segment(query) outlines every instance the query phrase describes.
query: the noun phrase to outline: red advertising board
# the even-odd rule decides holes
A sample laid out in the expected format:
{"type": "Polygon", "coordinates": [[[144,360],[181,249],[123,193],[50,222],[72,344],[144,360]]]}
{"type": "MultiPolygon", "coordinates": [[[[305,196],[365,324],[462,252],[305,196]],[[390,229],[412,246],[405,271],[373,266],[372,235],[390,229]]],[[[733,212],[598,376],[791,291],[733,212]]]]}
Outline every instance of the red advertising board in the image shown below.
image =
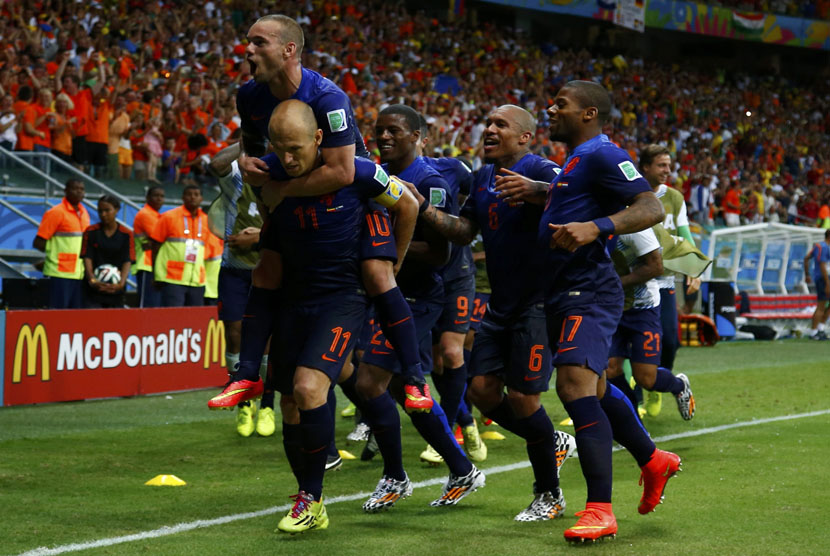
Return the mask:
{"type": "Polygon", "coordinates": [[[224,364],[224,330],[215,307],[190,307],[186,308],[16,311],[6,312],[3,406],[135,395],[220,386],[228,379],[224,364]]]}

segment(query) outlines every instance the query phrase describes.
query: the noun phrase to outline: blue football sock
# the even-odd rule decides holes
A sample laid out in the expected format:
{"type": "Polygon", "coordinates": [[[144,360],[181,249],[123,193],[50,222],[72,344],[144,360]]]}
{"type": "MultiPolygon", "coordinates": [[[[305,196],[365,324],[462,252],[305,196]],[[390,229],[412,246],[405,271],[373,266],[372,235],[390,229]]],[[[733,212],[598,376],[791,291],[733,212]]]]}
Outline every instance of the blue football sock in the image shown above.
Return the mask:
{"type": "Polygon", "coordinates": [[[612,431],[608,418],[602,409],[596,396],[588,396],[564,404],[565,409],[573,421],[575,430],[575,435],[581,468],[587,484],[587,502],[611,503],[612,490],[612,431]]]}
{"type": "Polygon", "coordinates": [[[415,325],[411,310],[399,288],[395,287],[387,292],[372,298],[376,311],[376,318],[386,338],[394,348],[397,356],[402,366],[402,377],[405,381],[411,378],[423,381],[423,374],[415,325]]]}
{"type": "Polygon", "coordinates": [[[655,381],[652,390],[660,392],[669,392],[676,396],[681,393],[685,387],[683,381],[672,374],[671,370],[662,367],[658,367],[655,381]]]}
{"type": "Polygon", "coordinates": [[[452,474],[459,476],[467,475],[472,469],[472,465],[458,444],[447,422],[446,416],[439,404],[434,404],[431,413],[415,413],[409,414],[411,421],[423,438],[441,455],[448,466],[452,474]]]}
{"type": "Polygon", "coordinates": [[[327,449],[333,440],[334,432],[334,423],[329,408],[325,405],[309,410],[299,410],[303,461],[303,474],[300,489],[313,496],[315,500],[320,500],[322,494],[323,482],[327,457],[327,449]]]}
{"type": "Polygon", "coordinates": [[[444,414],[448,416],[447,420],[450,427],[454,424],[459,411],[459,407],[463,398],[466,387],[467,375],[466,368],[463,364],[462,366],[454,369],[444,368],[442,383],[440,403],[444,414]]]}
{"type": "Polygon", "coordinates": [[[356,391],[357,371],[355,370],[350,376],[349,378],[342,382],[337,383],[341,390],[350,402],[359,408],[363,405],[363,400],[356,391]]]}
{"type": "Polygon", "coordinates": [[[302,432],[299,424],[289,424],[283,421],[282,431],[283,435],[283,444],[287,460],[296,479],[298,484],[298,490],[302,480],[303,469],[302,444],[302,432]]]}
{"type": "Polygon", "coordinates": [[[278,290],[270,290],[252,286],[249,295],[242,321],[241,343],[239,367],[234,380],[246,380],[255,381],[260,378],[260,366],[267,342],[273,330],[278,297],[278,290]]]}
{"type": "MultiPolygon", "coordinates": [[[[337,400],[333,384],[329,391],[326,404],[330,411],[332,423],[336,422],[336,416],[337,400]]],[[[327,456],[338,456],[339,454],[336,445],[336,436],[332,433],[332,439],[327,451],[327,456]]]]}
{"type": "Polygon", "coordinates": [[[635,409],[626,396],[612,384],[608,384],[605,395],[600,402],[603,410],[608,417],[613,433],[614,440],[627,449],[635,459],[640,467],[646,464],[650,459],[656,447],[640,420],[635,409]]]}
{"type": "Polygon", "coordinates": [[[555,430],[543,406],[530,416],[517,420],[517,425],[524,433],[523,437],[526,441],[526,447],[529,460],[533,469],[537,492],[549,491],[555,494],[559,486],[559,481],[556,463],[555,430]]]}
{"type": "Polygon", "coordinates": [[[463,428],[474,424],[474,419],[466,399],[467,385],[465,384],[464,396],[461,399],[456,419],[456,422],[463,428]]]}
{"type": "Polygon", "coordinates": [[[401,433],[400,418],[396,403],[387,390],[378,397],[365,401],[362,407],[363,415],[372,430],[384,463],[383,475],[391,477],[397,480],[405,480],[405,475],[402,460],[401,433]]]}
{"type": "Polygon", "coordinates": [[[638,404],[634,392],[630,386],[629,382],[623,374],[616,377],[608,379],[606,383],[612,384],[629,399],[630,402],[635,408],[638,404]]]}
{"type": "Polygon", "coordinates": [[[520,428],[517,423],[517,419],[506,397],[503,397],[499,405],[492,409],[481,413],[501,427],[510,432],[524,438],[525,431],[520,428]]]}

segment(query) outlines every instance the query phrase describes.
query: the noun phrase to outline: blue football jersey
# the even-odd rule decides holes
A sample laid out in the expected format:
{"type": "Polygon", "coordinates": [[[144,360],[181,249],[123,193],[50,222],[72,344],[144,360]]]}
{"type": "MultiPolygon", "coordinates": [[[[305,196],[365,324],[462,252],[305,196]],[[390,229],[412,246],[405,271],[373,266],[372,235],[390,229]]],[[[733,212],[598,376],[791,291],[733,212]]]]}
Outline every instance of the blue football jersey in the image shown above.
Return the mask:
{"type": "Polygon", "coordinates": [[[651,190],[650,185],[640,174],[626,152],[611,142],[606,135],[601,134],[579,145],[570,155],[563,169],[552,182],[548,192],[545,208],[538,230],[538,241],[546,251],[545,262],[546,304],[560,306],[590,303],[596,298],[622,299],[622,289],[608,252],[606,237],[599,237],[593,242],[578,249],[573,253],[563,249],[550,249],[549,244],[553,232],[547,224],[567,224],[573,222],[586,222],[614,214],[625,208],[637,194],[651,190]]]}
{"type": "MultiPolygon", "coordinates": [[[[362,288],[359,270],[359,243],[366,202],[386,191],[387,175],[381,167],[366,159],[355,157],[355,179],[352,184],[331,194],[315,197],[286,198],[270,215],[270,224],[277,227],[283,266],[282,288],[289,300],[300,303],[315,302],[335,294],[354,293],[362,288]]],[[[289,179],[276,155],[272,153],[262,158],[268,164],[271,177],[277,180],[289,179]]]]}
{"type": "MultiPolygon", "coordinates": [[[[349,98],[336,84],[314,71],[302,67],[302,78],[299,88],[290,98],[301,101],[311,106],[319,127],[323,132],[322,148],[334,148],[354,144],[357,156],[369,157],[362,136],[356,123],[349,98]]],[[[240,116],[243,132],[263,137],[267,140],[269,136],[268,125],[273,110],[283,99],[278,99],[272,95],[268,85],[250,80],[239,88],[237,95],[237,110],[240,116]]]]}
{"type": "MultiPolygon", "coordinates": [[[[470,190],[473,179],[472,172],[460,160],[453,158],[435,158],[423,157],[424,161],[430,166],[438,171],[446,181],[449,187],[450,197],[454,201],[451,205],[450,214],[457,216],[459,212],[458,199],[460,194],[469,195],[470,190]]],[[[472,260],[472,252],[470,246],[461,246],[451,243],[451,254],[450,261],[441,271],[442,277],[445,282],[472,275],[474,271],[472,260]]]]}
{"type": "MultiPolygon", "coordinates": [[[[543,261],[545,254],[536,241],[538,226],[542,213],[542,207],[526,203],[512,206],[499,197],[494,190],[497,172],[494,165],[486,165],[475,172],[471,193],[461,210],[461,215],[477,223],[483,239],[487,272],[492,291],[489,301],[489,310],[497,317],[507,317],[516,310],[521,310],[531,303],[540,303],[543,297],[542,278],[543,261]]],[[[527,154],[509,169],[533,180],[549,182],[553,181],[559,168],[556,164],[535,154],[527,154]]]]}
{"type": "MultiPolygon", "coordinates": [[[[399,273],[396,278],[401,291],[407,298],[426,301],[441,301],[443,297],[443,282],[440,271],[442,267],[437,267],[406,257],[399,273]]],[[[412,164],[397,176],[402,179],[414,184],[420,193],[434,206],[439,210],[446,212],[451,212],[454,203],[449,186],[446,181],[437,170],[433,169],[422,157],[417,157],[412,164]]],[[[413,241],[423,241],[423,224],[419,221],[416,225],[413,236],[413,241]]]]}

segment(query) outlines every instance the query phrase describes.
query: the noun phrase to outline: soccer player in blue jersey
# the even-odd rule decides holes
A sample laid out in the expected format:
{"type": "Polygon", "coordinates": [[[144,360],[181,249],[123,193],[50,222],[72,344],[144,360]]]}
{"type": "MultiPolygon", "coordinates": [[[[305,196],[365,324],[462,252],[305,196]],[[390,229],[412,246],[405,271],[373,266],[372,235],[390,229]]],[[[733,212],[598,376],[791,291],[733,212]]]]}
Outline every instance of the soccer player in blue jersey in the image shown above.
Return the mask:
{"type": "MultiPolygon", "coordinates": [[[[294,506],[279,523],[278,530],[294,533],[328,526],[328,518],[322,499],[322,485],[328,447],[333,439],[334,419],[327,402],[331,386],[338,378],[362,326],[368,304],[360,279],[360,247],[361,225],[369,199],[396,201],[406,193],[401,186],[392,181],[381,168],[369,160],[356,158],[354,183],[328,196],[287,198],[275,209],[264,232],[266,243],[279,253],[282,271],[280,294],[284,300],[274,332],[278,348],[272,357],[277,390],[282,394],[281,405],[284,422],[299,426],[300,450],[287,450],[287,455],[298,482],[299,491],[294,497],[294,506]]],[[[270,119],[273,153],[262,158],[269,168],[269,175],[278,180],[305,175],[323,163],[319,148],[323,138],[312,109],[296,99],[279,103],[270,119]]],[[[410,219],[416,216],[415,204],[411,204],[410,219]]]]}
{"type": "Polygon", "coordinates": [[[557,468],[575,445],[569,435],[561,435],[561,446],[557,446],[558,436],[540,400],[540,394],[547,390],[552,371],[551,354],[547,344],[543,298],[541,262],[545,251],[536,244],[537,227],[542,211],[541,205],[521,201],[520,197],[542,203],[548,183],[556,176],[558,165],[529,152],[536,127],[532,114],[517,106],[504,104],[488,115],[484,135],[485,165],[474,174],[473,186],[458,218],[428,206],[420,218],[454,242],[463,245],[470,244],[480,230],[483,239],[487,272],[492,290],[488,307],[474,342],[470,366],[472,377],[469,395],[485,416],[526,440],[528,456],[534,473],[534,501],[514,518],[519,521],[551,520],[564,514],[565,501],[560,489],[557,468]]]}
{"type": "MultiPolygon", "coordinates": [[[[248,31],[247,61],[251,64],[253,79],[241,87],[237,95],[237,107],[242,123],[242,152],[239,159],[239,166],[245,182],[262,187],[262,197],[271,210],[285,197],[329,194],[352,183],[355,169],[355,156],[368,156],[356,123],[348,96],[333,83],[315,72],[301,66],[300,57],[304,44],[302,28],[291,18],[281,15],[268,15],[259,19],[248,31]],[[273,180],[259,157],[264,154],[267,143],[269,118],[274,108],[287,99],[297,99],[310,105],[324,134],[320,147],[323,163],[307,174],[282,181],[273,180]]],[[[375,305],[381,323],[401,359],[406,380],[406,406],[408,411],[429,411],[433,403],[423,378],[411,313],[395,281],[392,258],[402,262],[410,238],[394,238],[390,236],[383,241],[372,238],[363,239],[381,251],[365,255],[361,264],[364,284],[375,305]]],[[[207,404],[212,408],[232,407],[238,403],[260,396],[264,387],[257,374],[260,360],[273,324],[281,271],[279,259],[273,251],[263,248],[259,264],[253,271],[251,291],[243,320],[243,335],[239,369],[233,381],[207,404]]],[[[387,220],[383,223],[387,231],[391,228],[387,220]]],[[[344,389],[354,388],[352,384],[343,384],[344,389]]]]}
{"type": "MultiPolygon", "coordinates": [[[[470,329],[475,291],[475,268],[472,261],[472,252],[469,246],[451,245],[450,262],[440,271],[444,287],[444,305],[440,319],[432,333],[434,346],[433,352],[434,358],[432,379],[441,397],[440,402],[451,428],[456,422],[460,426],[465,450],[471,460],[477,462],[486,461],[487,448],[480,437],[478,428],[464,399],[469,378],[464,346],[467,333],[470,329]]],[[[457,208],[469,194],[473,179],[471,170],[460,160],[453,158],[434,158],[421,155],[426,150],[428,129],[426,120],[420,115],[421,133],[418,152],[426,163],[439,172],[445,179],[450,188],[450,196],[459,201],[452,214],[458,216],[457,208]]],[[[421,460],[433,464],[439,464],[444,461],[430,445],[420,456],[421,460]]]]}
{"type": "MultiPolygon", "coordinates": [[[[386,341],[383,331],[376,328],[367,346],[358,370],[357,389],[365,401],[359,406],[371,428],[384,462],[383,476],[363,507],[366,512],[376,512],[392,506],[396,501],[411,495],[412,485],[403,467],[399,415],[394,399],[388,389],[391,382],[393,391],[400,392],[391,379],[400,373],[400,364],[391,344],[386,341]]],[[[419,114],[411,108],[403,105],[392,105],[381,111],[375,124],[375,132],[382,162],[387,171],[412,184],[424,199],[421,204],[421,211],[430,206],[449,212],[455,202],[443,177],[418,156],[417,147],[420,136],[419,114]]],[[[398,282],[411,307],[424,368],[431,367],[431,332],[439,318],[443,307],[444,291],[439,269],[450,259],[449,242],[432,229],[417,225],[407,257],[397,277],[398,282]]],[[[424,439],[442,456],[451,471],[441,497],[431,502],[432,506],[453,505],[485,483],[485,476],[467,458],[455,440],[440,404],[435,404],[430,413],[409,413],[412,423],[424,439]]]]}
{"type": "Polygon", "coordinates": [[[811,275],[808,269],[810,261],[813,260],[812,280],[816,287],[817,305],[812,318],[811,327],[807,335],[812,339],[821,340],[828,339],[824,329],[824,323],[830,313],[828,306],[830,302],[830,257],[830,230],[826,230],[824,241],[815,243],[804,258],[805,283],[809,284],[811,280],[811,275]]]}
{"type": "Polygon", "coordinates": [[[549,110],[551,140],[564,142],[569,147],[569,156],[563,169],[551,183],[539,228],[538,241],[548,247],[543,275],[545,283],[545,306],[549,341],[557,374],[556,380],[557,392],[574,424],[581,467],[587,483],[587,504],[576,524],[565,531],[565,540],[580,542],[615,536],[618,529],[611,505],[612,483],[612,427],[599,401],[606,395],[605,375],[611,338],[622,315],[623,293],[619,278],[613,268],[606,246],[608,235],[637,232],[663,220],[663,207],[624,150],[615,145],[601,131],[611,112],[610,94],[601,85],[588,81],[571,81],[561,88],[549,110]]]}

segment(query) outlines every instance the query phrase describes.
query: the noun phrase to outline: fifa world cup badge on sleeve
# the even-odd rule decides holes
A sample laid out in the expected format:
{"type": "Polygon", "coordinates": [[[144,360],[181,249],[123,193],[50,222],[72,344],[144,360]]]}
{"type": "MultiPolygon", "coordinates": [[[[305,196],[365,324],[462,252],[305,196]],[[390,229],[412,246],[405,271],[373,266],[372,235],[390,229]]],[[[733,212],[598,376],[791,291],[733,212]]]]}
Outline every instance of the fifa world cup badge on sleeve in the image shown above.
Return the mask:
{"type": "Polygon", "coordinates": [[[632,181],[636,179],[641,177],[641,175],[631,161],[625,161],[617,165],[623,174],[628,181],[632,181]]]}
{"type": "Polygon", "coordinates": [[[348,126],[345,110],[343,109],[340,109],[327,112],[327,118],[331,132],[334,133],[346,130],[348,126]]]}
{"type": "Polygon", "coordinates": [[[430,205],[437,207],[442,208],[446,206],[446,190],[439,188],[430,188],[430,195],[429,197],[430,205]]]}

